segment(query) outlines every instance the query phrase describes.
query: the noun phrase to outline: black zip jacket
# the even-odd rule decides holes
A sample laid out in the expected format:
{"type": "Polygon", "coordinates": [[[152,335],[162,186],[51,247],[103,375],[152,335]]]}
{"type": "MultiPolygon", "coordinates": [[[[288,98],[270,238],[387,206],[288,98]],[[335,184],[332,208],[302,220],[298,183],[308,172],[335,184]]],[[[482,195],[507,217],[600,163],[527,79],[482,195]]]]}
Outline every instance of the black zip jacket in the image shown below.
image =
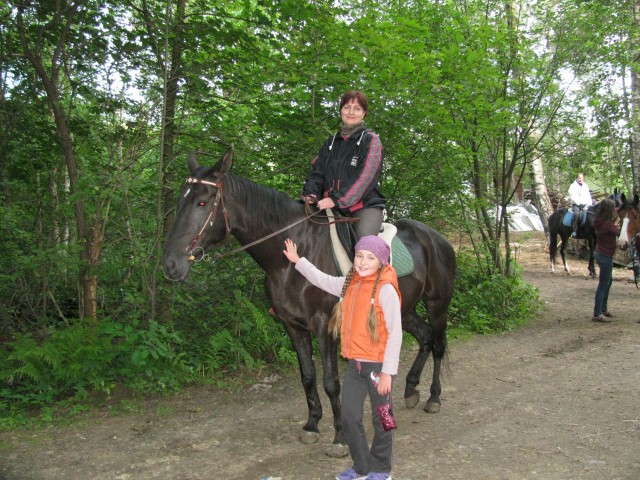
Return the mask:
{"type": "Polygon", "coordinates": [[[354,132],[349,138],[344,138],[339,132],[332,136],[328,137],[322,146],[318,155],[313,161],[311,170],[302,189],[302,197],[313,196],[318,200],[325,197],[331,197],[339,210],[348,213],[354,212],[363,208],[384,208],[386,201],[379,188],[379,178],[382,170],[384,155],[384,150],[377,134],[364,127],[354,132]]]}

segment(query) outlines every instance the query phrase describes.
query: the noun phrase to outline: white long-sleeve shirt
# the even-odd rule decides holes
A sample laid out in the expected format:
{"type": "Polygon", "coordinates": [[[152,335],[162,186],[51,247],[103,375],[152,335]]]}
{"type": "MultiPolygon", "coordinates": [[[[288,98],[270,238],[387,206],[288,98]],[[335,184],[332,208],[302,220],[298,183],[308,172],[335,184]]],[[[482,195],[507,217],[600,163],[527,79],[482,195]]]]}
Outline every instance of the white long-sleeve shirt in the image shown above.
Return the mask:
{"type": "Polygon", "coordinates": [[[568,193],[569,193],[569,199],[573,204],[578,205],[592,206],[592,200],[589,188],[584,181],[581,186],[576,180],[570,185],[568,193]]]}
{"type": "MultiPolygon", "coordinates": [[[[394,287],[390,284],[383,284],[379,291],[379,302],[384,314],[384,319],[388,333],[388,337],[383,360],[382,372],[391,375],[396,375],[398,370],[400,353],[402,342],[402,332],[400,300],[394,287]]],[[[303,256],[295,265],[296,270],[300,273],[315,286],[337,297],[341,294],[346,277],[337,277],[326,274],[318,269],[303,256]]],[[[361,361],[369,360],[355,359],[361,361]]]]}

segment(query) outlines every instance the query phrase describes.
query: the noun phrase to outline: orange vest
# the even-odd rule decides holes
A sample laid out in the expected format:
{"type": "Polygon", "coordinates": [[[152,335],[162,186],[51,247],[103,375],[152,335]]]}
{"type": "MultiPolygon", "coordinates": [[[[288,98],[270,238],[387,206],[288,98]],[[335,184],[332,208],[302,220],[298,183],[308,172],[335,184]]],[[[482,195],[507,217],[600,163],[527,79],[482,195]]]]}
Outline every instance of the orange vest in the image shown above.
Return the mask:
{"type": "Polygon", "coordinates": [[[396,271],[387,264],[383,269],[376,292],[374,306],[378,316],[378,342],[373,342],[368,331],[367,322],[370,309],[373,290],[377,276],[376,274],[363,277],[355,273],[342,301],[341,349],[342,356],[349,359],[358,359],[383,362],[388,335],[383,311],[379,301],[379,293],[382,286],[387,283],[392,284],[401,300],[396,271]]]}

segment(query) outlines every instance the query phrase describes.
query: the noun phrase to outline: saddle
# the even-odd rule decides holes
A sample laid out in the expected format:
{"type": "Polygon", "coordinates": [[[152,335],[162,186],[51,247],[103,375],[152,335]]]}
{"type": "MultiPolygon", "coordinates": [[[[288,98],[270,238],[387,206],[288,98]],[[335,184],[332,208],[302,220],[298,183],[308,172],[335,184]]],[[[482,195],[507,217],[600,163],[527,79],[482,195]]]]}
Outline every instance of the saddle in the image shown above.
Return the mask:
{"type": "MultiPolygon", "coordinates": [[[[334,212],[326,208],[326,214],[330,221],[330,233],[332,250],[338,271],[342,276],[346,275],[353,265],[353,260],[355,241],[355,233],[350,223],[334,223],[334,212]]],[[[398,277],[405,276],[413,272],[414,267],[413,260],[408,250],[402,241],[396,237],[397,229],[393,224],[387,223],[383,223],[381,232],[378,236],[387,242],[390,246],[391,253],[389,262],[394,268],[398,277]]]]}
{"type": "MultiPolygon", "coordinates": [[[[563,218],[562,224],[567,227],[572,227],[573,213],[571,209],[568,209],[563,218]]],[[[587,219],[587,209],[581,207],[578,214],[579,216],[579,227],[585,226],[587,219]]]]}

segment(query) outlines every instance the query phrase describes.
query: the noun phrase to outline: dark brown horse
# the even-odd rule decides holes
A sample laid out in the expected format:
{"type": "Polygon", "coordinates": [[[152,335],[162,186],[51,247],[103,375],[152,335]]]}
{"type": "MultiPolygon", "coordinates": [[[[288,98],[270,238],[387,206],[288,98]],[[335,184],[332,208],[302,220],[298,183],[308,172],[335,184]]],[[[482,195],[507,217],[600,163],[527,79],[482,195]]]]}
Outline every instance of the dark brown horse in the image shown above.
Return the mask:
{"type": "MultiPolygon", "coordinates": [[[[230,149],[214,167],[198,167],[195,157],[190,157],[188,164],[191,174],[181,192],[175,221],[164,243],[163,269],[168,279],[184,280],[194,262],[202,259],[205,253],[230,235],[234,236],[265,272],[266,292],[297,353],[302,382],[306,395],[309,414],[301,439],[306,443],[316,442],[319,436],[318,423],[322,416],[322,408],[317,388],[315,367],[312,358],[312,333],[317,337],[323,369],[323,386],[332,406],[335,429],[334,448],[326,453],[333,455],[346,455],[341,420],[340,389],[337,359],[337,344],[327,332],[328,318],[337,298],[323,292],[304,279],[282,253],[285,239],[292,238],[298,245],[299,254],[306,257],[320,269],[332,275],[338,275],[331,251],[329,229],[324,225],[308,222],[303,205],[284,194],[229,173],[233,155],[230,149]]],[[[402,220],[395,223],[398,229],[397,235],[409,249],[415,265],[413,273],[398,279],[402,295],[402,328],[418,339],[419,351],[406,379],[405,398],[408,407],[414,407],[419,401],[418,383],[427,358],[433,351],[434,367],[429,399],[423,410],[430,412],[439,412],[441,391],[440,376],[441,363],[445,350],[448,307],[454,291],[455,253],[450,243],[440,234],[428,226],[412,220],[402,220]],[[415,310],[420,300],[425,303],[430,321],[426,322],[415,310]]]]}
{"type": "MultiPolygon", "coordinates": [[[[563,265],[563,269],[567,274],[571,273],[565,257],[565,250],[572,232],[572,228],[570,222],[565,217],[570,210],[563,206],[550,215],[548,219],[549,235],[550,268],[555,273],[555,260],[557,249],[557,238],[559,234],[561,240],[560,247],[560,253],[563,265]]],[[[589,258],[588,271],[590,276],[595,276],[595,270],[594,253],[596,242],[594,223],[596,205],[588,207],[584,214],[585,216],[584,222],[580,226],[577,233],[577,239],[586,239],[589,251],[589,258]]]]}

